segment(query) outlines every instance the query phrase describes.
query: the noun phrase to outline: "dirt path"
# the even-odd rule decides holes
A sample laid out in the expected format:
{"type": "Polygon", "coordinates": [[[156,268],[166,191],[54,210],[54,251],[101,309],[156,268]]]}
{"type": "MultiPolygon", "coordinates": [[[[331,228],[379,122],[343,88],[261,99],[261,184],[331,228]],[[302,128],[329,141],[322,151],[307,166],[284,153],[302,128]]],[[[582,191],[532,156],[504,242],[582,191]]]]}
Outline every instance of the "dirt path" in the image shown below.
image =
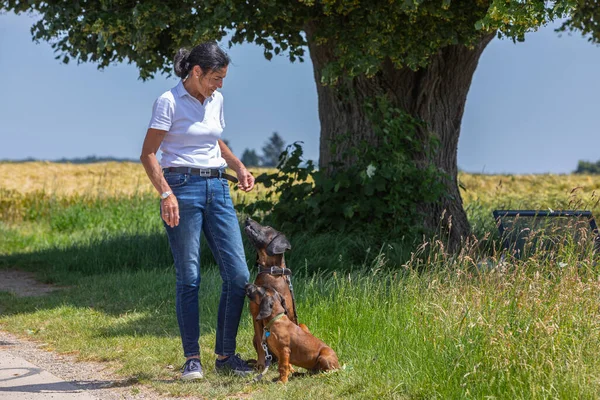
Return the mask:
{"type": "MultiPolygon", "coordinates": [[[[0,331],[0,348],[15,356],[20,357],[87,392],[99,400],[141,400],[162,400],[175,398],[160,395],[149,388],[138,383],[118,376],[105,364],[101,363],[76,361],[75,357],[68,355],[61,355],[43,350],[43,345],[38,343],[19,338],[6,332],[0,331]]],[[[9,291],[19,296],[38,296],[43,295],[58,288],[38,282],[34,279],[32,274],[16,270],[0,270],[0,291],[9,291]]]]}
{"type": "Polygon", "coordinates": [[[59,288],[58,287],[42,283],[35,280],[33,274],[13,269],[7,270],[0,270],[0,291],[8,291],[20,296],[36,296],[43,295],[59,288]]]}

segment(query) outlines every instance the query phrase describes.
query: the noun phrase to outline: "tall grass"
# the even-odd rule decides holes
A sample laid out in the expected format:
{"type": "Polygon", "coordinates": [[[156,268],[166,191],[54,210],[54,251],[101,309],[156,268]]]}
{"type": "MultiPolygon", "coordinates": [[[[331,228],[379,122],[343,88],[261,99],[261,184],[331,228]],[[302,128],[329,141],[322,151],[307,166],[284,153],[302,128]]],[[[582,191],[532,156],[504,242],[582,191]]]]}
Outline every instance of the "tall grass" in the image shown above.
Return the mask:
{"type": "MultiPolygon", "coordinates": [[[[600,285],[595,267],[585,261],[561,267],[523,263],[482,274],[470,267],[467,259],[458,259],[446,269],[423,273],[408,265],[395,273],[364,270],[348,273],[322,273],[294,281],[300,320],[336,350],[344,367],[340,372],[314,377],[294,377],[285,388],[268,383],[277,376],[273,369],[262,383],[248,385],[242,380],[220,378],[213,373],[211,367],[219,283],[218,272],[208,267],[203,274],[201,311],[202,357],[207,372],[206,381],[191,386],[173,381],[178,374],[175,370],[181,363],[178,334],[174,316],[173,273],[158,269],[118,272],[82,278],[70,288],[43,298],[24,299],[3,295],[4,316],[0,320],[3,328],[44,341],[54,350],[77,353],[83,359],[112,362],[125,375],[154,386],[157,390],[174,395],[200,394],[209,398],[235,396],[243,392],[262,398],[459,398],[595,398],[599,388],[598,342],[600,285]]],[[[253,357],[250,320],[247,314],[241,323],[238,349],[244,357],[253,357]]]]}
{"type": "MultiPolygon", "coordinates": [[[[174,306],[174,278],[172,260],[158,213],[158,202],[152,192],[106,194],[6,189],[0,191],[0,268],[19,268],[35,272],[40,279],[61,285],[63,289],[46,296],[25,299],[0,291],[0,328],[44,342],[49,349],[77,354],[82,359],[107,362],[124,376],[147,384],[168,395],[213,398],[444,398],[521,398],[597,398],[600,388],[600,340],[600,271],[585,234],[574,241],[567,236],[550,248],[540,248],[525,259],[513,258],[496,245],[482,246],[482,242],[498,240],[491,214],[493,208],[559,208],[577,203],[598,213],[593,177],[553,177],[482,177],[463,174],[460,179],[466,187],[465,203],[472,224],[482,234],[465,241],[459,254],[449,254],[440,238],[427,238],[409,245],[394,237],[385,243],[373,243],[367,238],[330,234],[317,237],[291,236],[292,250],[286,257],[292,269],[299,319],[336,351],[344,368],[339,372],[314,376],[296,375],[284,386],[270,383],[277,375],[275,367],[260,383],[247,384],[243,379],[218,377],[212,370],[214,338],[220,278],[206,244],[202,243],[201,322],[201,356],[207,373],[204,381],[191,384],[176,380],[182,359],[174,306]],[[567,186],[582,187],[572,192],[567,186]]],[[[245,313],[238,337],[238,351],[246,358],[253,358],[251,317],[245,313]]],[[[254,250],[246,243],[247,262],[254,275],[254,250]]],[[[238,201],[253,201],[240,192],[238,201]]]]}

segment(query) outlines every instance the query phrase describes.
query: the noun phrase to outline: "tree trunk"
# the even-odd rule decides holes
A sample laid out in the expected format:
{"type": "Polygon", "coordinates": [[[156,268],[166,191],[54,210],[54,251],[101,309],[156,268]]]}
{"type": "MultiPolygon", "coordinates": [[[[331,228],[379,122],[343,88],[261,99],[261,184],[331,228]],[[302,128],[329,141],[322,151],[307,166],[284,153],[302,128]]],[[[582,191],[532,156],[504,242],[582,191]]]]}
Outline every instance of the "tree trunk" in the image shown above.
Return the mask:
{"type": "MultiPolygon", "coordinates": [[[[357,77],[342,84],[342,88],[321,85],[321,70],[332,58],[332,51],[324,46],[318,46],[311,40],[312,36],[309,28],[307,36],[317,87],[321,128],[319,165],[321,169],[329,169],[331,162],[339,162],[346,166],[351,160],[341,159],[345,149],[363,140],[377,147],[377,140],[363,107],[366,100],[382,93],[388,94],[394,105],[425,122],[427,132],[420,132],[420,137],[425,141],[431,132],[438,136],[440,146],[432,161],[435,165],[447,173],[446,194],[437,205],[423,204],[418,207],[427,216],[424,225],[429,230],[441,230],[449,235],[450,246],[455,249],[471,231],[462,203],[457,181],[457,148],[462,117],[470,84],[481,54],[494,35],[485,35],[473,49],[457,45],[444,48],[438,55],[432,58],[427,68],[414,71],[406,68],[398,70],[393,67],[390,61],[386,60],[380,73],[375,78],[357,77]],[[335,152],[331,151],[331,141],[341,134],[349,134],[349,140],[337,145],[335,152]],[[343,85],[347,85],[354,95],[350,97],[344,95],[343,85]]],[[[414,161],[419,165],[429,161],[424,159],[424,154],[414,154],[414,161]]]]}

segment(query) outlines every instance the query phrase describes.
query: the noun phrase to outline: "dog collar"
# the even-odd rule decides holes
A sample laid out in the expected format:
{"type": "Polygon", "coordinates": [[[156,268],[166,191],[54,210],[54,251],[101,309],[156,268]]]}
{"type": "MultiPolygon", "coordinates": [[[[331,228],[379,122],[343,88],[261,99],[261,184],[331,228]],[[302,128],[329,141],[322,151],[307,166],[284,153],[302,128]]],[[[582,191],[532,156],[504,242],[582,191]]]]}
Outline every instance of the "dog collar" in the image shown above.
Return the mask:
{"type": "Polygon", "coordinates": [[[281,318],[286,314],[282,312],[283,313],[278,314],[272,319],[267,324],[263,329],[264,331],[265,337],[269,337],[270,336],[270,332],[269,330],[276,321],[281,318]]]}
{"type": "Polygon", "coordinates": [[[259,264],[256,265],[259,267],[259,274],[266,273],[276,276],[281,275],[292,275],[292,271],[289,268],[276,266],[266,267],[263,266],[259,264]]]}

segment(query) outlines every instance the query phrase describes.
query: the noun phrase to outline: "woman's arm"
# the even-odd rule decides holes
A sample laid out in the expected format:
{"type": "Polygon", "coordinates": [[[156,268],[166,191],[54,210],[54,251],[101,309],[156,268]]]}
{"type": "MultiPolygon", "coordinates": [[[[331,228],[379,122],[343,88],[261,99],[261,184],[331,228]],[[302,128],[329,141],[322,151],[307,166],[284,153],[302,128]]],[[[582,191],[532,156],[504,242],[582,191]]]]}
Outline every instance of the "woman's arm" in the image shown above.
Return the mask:
{"type": "Polygon", "coordinates": [[[228,167],[235,171],[237,175],[239,181],[238,186],[242,191],[248,192],[253,189],[254,185],[254,178],[250,172],[246,168],[242,162],[233,154],[224,141],[218,139],[218,143],[221,150],[221,154],[227,163],[228,167]]]}
{"type": "MultiPolygon", "coordinates": [[[[170,187],[164,178],[161,168],[156,157],[156,154],[167,132],[165,131],[152,128],[149,128],[143,143],[140,159],[143,166],[151,182],[158,192],[160,194],[171,191],[170,187]]],[[[163,220],[171,227],[177,226],[179,222],[179,212],[177,199],[174,194],[170,194],[167,198],[161,200],[161,212],[163,220]]]]}

